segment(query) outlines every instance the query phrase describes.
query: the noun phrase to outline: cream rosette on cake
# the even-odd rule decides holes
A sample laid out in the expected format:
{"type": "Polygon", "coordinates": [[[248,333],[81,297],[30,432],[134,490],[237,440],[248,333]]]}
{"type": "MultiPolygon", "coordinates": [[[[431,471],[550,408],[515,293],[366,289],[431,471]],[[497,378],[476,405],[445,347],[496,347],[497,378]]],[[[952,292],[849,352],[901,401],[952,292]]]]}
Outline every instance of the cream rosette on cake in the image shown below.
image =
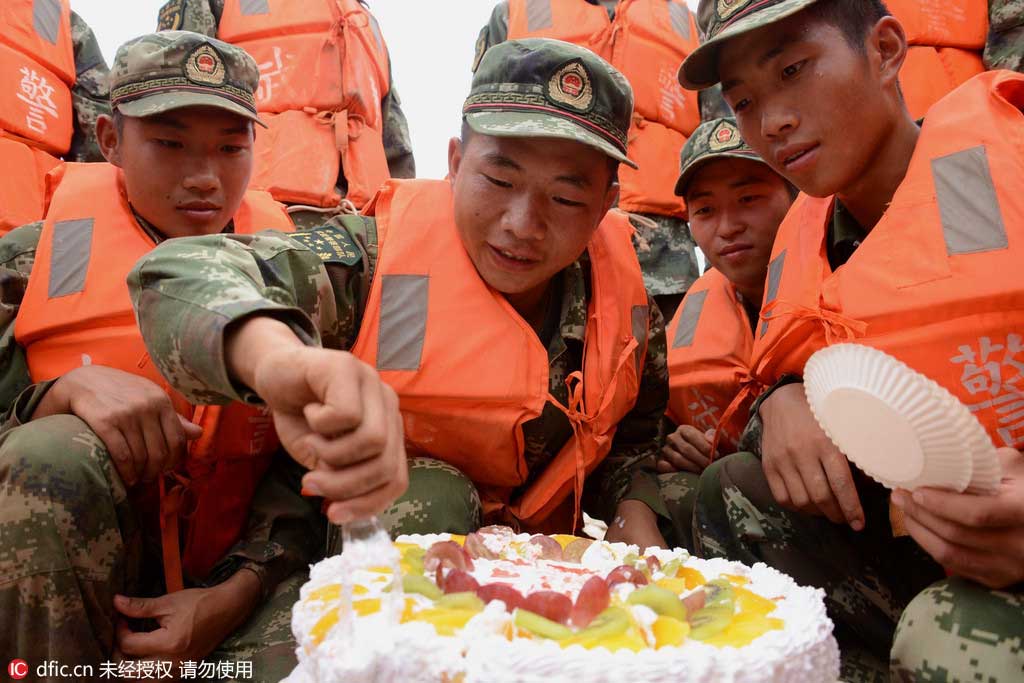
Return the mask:
{"type": "Polygon", "coordinates": [[[641,680],[655,682],[836,681],[839,657],[820,591],[797,586],[791,579],[761,564],[750,568],[735,562],[693,559],[684,550],[646,549],[567,536],[532,536],[501,527],[488,527],[466,537],[440,535],[400,537],[394,544],[401,554],[403,609],[399,620],[385,615],[381,600],[397,589],[389,568],[369,565],[351,575],[353,628],[350,636],[340,625],[343,572],[340,556],[316,564],[293,612],[293,627],[298,643],[299,666],[289,679],[291,683],[374,681],[485,683],[641,680]]]}

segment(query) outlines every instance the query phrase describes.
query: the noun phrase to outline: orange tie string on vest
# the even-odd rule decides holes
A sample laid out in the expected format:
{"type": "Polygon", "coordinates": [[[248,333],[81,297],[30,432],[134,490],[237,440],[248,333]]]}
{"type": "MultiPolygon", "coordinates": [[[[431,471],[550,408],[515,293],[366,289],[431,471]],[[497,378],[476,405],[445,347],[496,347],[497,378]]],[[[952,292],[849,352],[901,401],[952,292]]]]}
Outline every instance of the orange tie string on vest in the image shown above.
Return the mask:
{"type": "Polygon", "coordinates": [[[584,426],[592,421],[593,417],[586,414],[584,405],[583,382],[583,375],[581,371],[575,371],[566,377],[565,382],[568,392],[568,407],[564,406],[553,397],[549,395],[549,400],[565,414],[572,427],[576,444],[574,450],[575,462],[573,531],[578,528],[581,518],[581,505],[583,489],[585,478],[585,463],[595,455],[596,445],[592,439],[585,438],[584,426]]]}
{"type": "MultiPolygon", "coordinates": [[[[768,324],[778,316],[790,316],[793,321],[807,320],[818,323],[822,326],[827,346],[851,341],[864,334],[867,328],[866,323],[842,315],[834,311],[820,308],[816,309],[779,300],[775,300],[763,307],[759,317],[762,322],[768,324]]],[[[729,423],[734,414],[743,403],[768,387],[750,373],[741,383],[741,388],[724,413],[716,428],[712,443],[711,460],[716,458],[718,445],[725,425],[729,423]]]]}

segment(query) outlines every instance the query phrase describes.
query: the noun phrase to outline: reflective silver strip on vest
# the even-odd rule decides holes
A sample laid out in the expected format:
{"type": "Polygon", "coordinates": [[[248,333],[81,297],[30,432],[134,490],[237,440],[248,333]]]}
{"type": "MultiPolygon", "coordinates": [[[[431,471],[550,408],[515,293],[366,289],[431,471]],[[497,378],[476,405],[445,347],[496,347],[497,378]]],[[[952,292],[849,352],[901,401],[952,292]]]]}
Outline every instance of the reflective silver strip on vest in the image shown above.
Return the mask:
{"type": "MultiPolygon", "coordinates": [[[[769,265],[765,306],[776,299],[778,293],[786,255],[786,250],[783,250],[769,265]]],[[[762,337],[766,334],[768,326],[767,320],[762,323],[760,334],[762,337]]]]}
{"type": "Polygon", "coordinates": [[[1008,242],[1005,227],[984,146],[978,146],[932,160],[931,164],[933,177],[947,251],[950,256],[964,254],[978,253],[1007,248],[1008,242]]]}
{"type": "Polygon", "coordinates": [[[56,46],[60,29],[61,17],[61,6],[59,0],[34,0],[33,7],[33,23],[35,32],[44,40],[56,46]]]}
{"type": "Polygon", "coordinates": [[[673,340],[672,349],[688,347],[693,344],[698,323],[708,294],[708,289],[699,292],[695,292],[685,297],[683,310],[680,314],[680,322],[673,340]]]}
{"type": "Polygon", "coordinates": [[[638,345],[635,351],[635,359],[637,370],[639,373],[645,353],[645,347],[648,335],[649,317],[650,310],[649,305],[637,305],[632,307],[631,314],[631,320],[632,334],[638,345]]]}
{"type": "Polygon", "coordinates": [[[554,0],[526,0],[527,26],[528,32],[534,32],[553,27],[553,19],[551,3],[554,0]]]}
{"type": "Polygon", "coordinates": [[[48,285],[48,298],[55,298],[81,292],[84,288],[90,259],[94,219],[88,218],[55,222],[54,226],[50,277],[48,285]]]}
{"type": "Polygon", "coordinates": [[[425,336],[428,307],[429,275],[383,275],[377,357],[377,369],[382,370],[417,370],[420,365],[425,336]]]}
{"type": "Polygon", "coordinates": [[[240,8],[242,15],[247,16],[261,15],[270,13],[269,0],[240,0],[240,8]]]}
{"type": "Polygon", "coordinates": [[[381,30],[379,24],[375,18],[371,14],[370,19],[370,23],[378,48],[381,53],[385,52],[385,48],[381,30]]]}
{"type": "Polygon", "coordinates": [[[669,11],[672,27],[683,39],[690,40],[691,36],[690,23],[690,14],[688,8],[680,2],[670,2],[669,7],[669,11]]]}

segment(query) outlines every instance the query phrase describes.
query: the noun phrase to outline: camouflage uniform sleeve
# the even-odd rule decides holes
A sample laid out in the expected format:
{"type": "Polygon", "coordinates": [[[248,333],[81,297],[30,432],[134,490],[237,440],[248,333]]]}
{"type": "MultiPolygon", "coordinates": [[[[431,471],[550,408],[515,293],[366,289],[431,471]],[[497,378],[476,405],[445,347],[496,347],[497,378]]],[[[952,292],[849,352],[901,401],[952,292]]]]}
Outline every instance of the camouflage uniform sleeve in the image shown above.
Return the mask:
{"type": "Polygon", "coordinates": [[[220,19],[223,13],[224,0],[169,0],[159,10],[157,30],[186,30],[206,35],[210,37],[216,37],[220,19]]]}
{"type": "Polygon", "coordinates": [[[989,69],[1008,69],[1024,73],[1024,0],[990,0],[989,5],[990,26],[984,54],[985,67],[989,69]]]}
{"type": "Polygon", "coordinates": [[[376,257],[376,230],[372,219],[346,215],[317,228],[289,235],[271,230],[252,235],[217,235],[169,240],[152,251],[137,264],[127,279],[133,304],[150,356],[172,385],[194,403],[215,404],[238,400],[256,404],[258,397],[229,378],[224,360],[224,337],[231,325],[253,315],[268,315],[284,321],[306,344],[345,349],[353,343],[369,286],[370,268],[376,257]]]}
{"type": "Polygon", "coordinates": [[[659,492],[655,466],[656,458],[660,448],[660,430],[668,399],[668,382],[667,347],[664,319],[652,296],[650,300],[650,320],[647,343],[647,352],[637,400],[633,408],[619,423],[609,454],[587,481],[585,508],[588,513],[610,522],[621,500],[641,500],[659,516],[671,518],[659,492]]]}
{"type": "Polygon", "coordinates": [[[71,12],[71,29],[76,70],[76,82],[71,91],[75,116],[73,137],[67,159],[76,162],[95,162],[104,160],[96,136],[96,121],[101,114],[110,114],[108,77],[109,71],[93,31],[76,13],[71,12]]]}
{"type": "Polygon", "coordinates": [[[24,350],[15,340],[15,323],[34,262],[36,248],[42,231],[42,222],[36,222],[21,227],[0,238],[0,433],[27,420],[54,381],[32,385],[24,350]]]}
{"type": "Polygon", "coordinates": [[[319,559],[326,542],[325,518],[320,514],[321,499],[301,496],[301,479],[306,469],[280,451],[261,482],[253,499],[245,532],[226,557],[215,565],[205,585],[215,585],[224,581],[241,569],[247,569],[255,573],[261,584],[261,601],[266,599],[285,578],[319,559]]]}
{"type": "MultiPolygon", "coordinates": [[[[389,53],[389,86],[387,95],[382,99],[381,106],[383,121],[383,143],[390,175],[394,178],[415,178],[415,164],[411,139],[406,117],[401,107],[401,100],[394,83],[389,53]]],[[[379,36],[383,35],[375,17],[371,14],[371,18],[379,36]]]]}
{"type": "Polygon", "coordinates": [[[750,409],[750,416],[747,424],[740,438],[738,446],[740,452],[751,452],[758,457],[762,457],[761,448],[761,443],[763,431],[763,424],[759,414],[760,407],[763,403],[773,392],[782,387],[790,384],[803,382],[802,377],[794,374],[784,374],[775,384],[768,388],[755,400],[750,409]]]}
{"type": "Polygon", "coordinates": [[[471,69],[474,72],[487,49],[508,39],[508,22],[509,10],[507,0],[501,0],[494,8],[488,22],[480,31],[475,47],[475,54],[471,69]]]}

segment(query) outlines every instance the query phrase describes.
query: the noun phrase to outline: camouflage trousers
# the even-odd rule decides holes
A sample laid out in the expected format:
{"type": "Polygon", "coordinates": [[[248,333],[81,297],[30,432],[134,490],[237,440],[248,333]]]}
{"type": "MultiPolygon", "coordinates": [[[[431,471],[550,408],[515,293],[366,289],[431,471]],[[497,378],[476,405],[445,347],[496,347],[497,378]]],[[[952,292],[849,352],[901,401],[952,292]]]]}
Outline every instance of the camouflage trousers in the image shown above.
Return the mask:
{"type": "Polygon", "coordinates": [[[785,511],[774,502],[759,460],[749,453],[738,453],[711,464],[699,481],[693,529],[698,550],[706,557],[726,557],[748,563],[763,562],[792,576],[798,583],[822,588],[842,653],[842,677],[844,681],[1024,681],[1024,599],[1018,587],[1005,592],[991,591],[968,581],[945,578],[944,570],[909,537],[893,538],[888,518],[887,490],[856,473],[857,483],[866,518],[865,530],[857,532],[829,520],[785,511]]]}
{"type": "Polygon", "coordinates": [[[659,491],[670,516],[670,520],[658,520],[662,534],[669,546],[683,548],[694,554],[696,550],[693,535],[693,515],[697,496],[699,475],[688,472],[677,472],[668,474],[661,474],[657,476],[659,491]]]}
{"type": "Polygon", "coordinates": [[[381,516],[381,521],[391,534],[393,538],[403,534],[453,533],[464,534],[474,531],[482,525],[482,507],[478,492],[472,481],[456,468],[437,459],[422,457],[413,457],[409,463],[409,486],[406,492],[389,508],[381,516]]]}
{"type": "MultiPolygon", "coordinates": [[[[113,595],[154,596],[164,591],[158,539],[143,531],[153,526],[140,523],[145,515],[126,490],[99,438],[77,417],[59,414],[7,431],[0,436],[0,661],[23,658],[34,671],[36,663],[52,659],[67,665],[90,665],[98,672],[101,663],[114,659],[115,614],[113,595]]],[[[275,682],[289,673],[296,663],[290,629],[291,608],[306,577],[304,571],[285,581],[265,604],[206,660],[251,660],[254,677],[245,680],[275,682]]]]}

